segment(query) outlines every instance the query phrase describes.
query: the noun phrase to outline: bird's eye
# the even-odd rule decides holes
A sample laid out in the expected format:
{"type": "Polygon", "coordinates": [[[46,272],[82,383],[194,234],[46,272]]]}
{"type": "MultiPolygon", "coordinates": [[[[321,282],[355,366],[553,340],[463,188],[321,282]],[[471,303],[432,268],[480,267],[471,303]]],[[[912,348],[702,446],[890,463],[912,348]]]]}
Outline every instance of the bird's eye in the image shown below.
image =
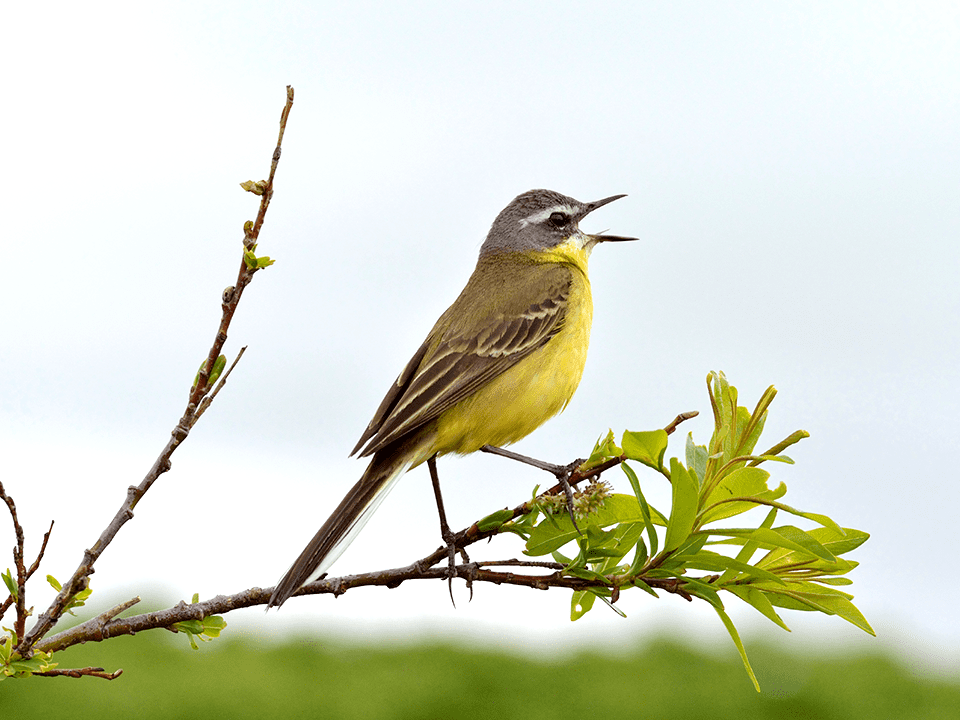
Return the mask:
{"type": "Polygon", "coordinates": [[[549,220],[553,226],[560,228],[565,225],[569,222],[569,217],[566,213],[560,212],[554,212],[550,215],[549,220]]]}

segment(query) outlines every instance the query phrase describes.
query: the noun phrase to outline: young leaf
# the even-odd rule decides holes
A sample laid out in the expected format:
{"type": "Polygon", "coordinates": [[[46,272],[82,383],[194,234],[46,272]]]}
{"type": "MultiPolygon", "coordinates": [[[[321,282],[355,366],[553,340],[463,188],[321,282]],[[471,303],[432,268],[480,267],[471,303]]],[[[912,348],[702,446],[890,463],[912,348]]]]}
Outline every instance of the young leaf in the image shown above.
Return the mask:
{"type": "Polygon", "coordinates": [[[17,582],[13,580],[11,571],[8,567],[7,571],[1,574],[4,583],[11,597],[16,601],[18,597],[18,589],[17,582]]]}
{"type": "Polygon", "coordinates": [[[679,547],[689,536],[692,531],[697,512],[699,490],[697,481],[676,458],[671,458],[672,506],[664,543],[664,551],[672,551],[679,547]]]}
{"type": "MultiPolygon", "coordinates": [[[[548,516],[534,528],[526,544],[525,554],[535,556],[547,554],[581,536],[574,527],[568,515],[548,516]]],[[[604,499],[603,505],[595,512],[577,522],[582,532],[591,527],[598,528],[620,523],[645,522],[639,503],[634,496],[622,494],[613,494],[604,499]]],[[[658,512],[654,521],[658,520],[663,524],[667,523],[658,512]]]]}
{"type": "Polygon", "coordinates": [[[776,612],[768,597],[762,592],[746,585],[730,585],[724,588],[724,589],[734,594],[744,601],[752,606],[767,618],[790,633],[790,629],[784,622],[776,612]]]}
{"type": "Polygon", "coordinates": [[[628,478],[630,482],[641,509],[641,513],[646,530],[647,530],[649,542],[649,552],[651,556],[656,556],[658,549],[658,538],[651,516],[651,509],[646,502],[640,487],[639,480],[636,474],[630,466],[626,463],[622,463],[621,468],[628,478]]]}
{"type": "Polygon", "coordinates": [[[757,692],[761,691],[759,684],[750,664],[744,647],[737,631],[732,621],[722,608],[714,607],[737,648],[745,668],[757,692]]]}
{"type": "Polygon", "coordinates": [[[708,458],[708,452],[706,447],[702,445],[696,445],[693,440],[692,432],[687,435],[685,451],[686,451],[686,463],[689,470],[693,471],[696,475],[698,480],[698,484],[702,484],[704,480],[708,458]]]}
{"type": "Polygon", "coordinates": [[[483,532],[488,530],[492,530],[500,527],[506,522],[512,518],[512,510],[504,509],[495,512],[483,518],[477,523],[479,531],[483,532]]]}
{"type": "Polygon", "coordinates": [[[574,591],[571,601],[571,621],[577,620],[591,610],[595,602],[597,596],[588,591],[574,591]]]}
{"type": "Polygon", "coordinates": [[[624,453],[628,459],[638,461],[658,471],[663,468],[663,458],[668,444],[668,435],[664,430],[660,429],[654,431],[642,432],[625,431],[621,440],[621,445],[624,453]]]}

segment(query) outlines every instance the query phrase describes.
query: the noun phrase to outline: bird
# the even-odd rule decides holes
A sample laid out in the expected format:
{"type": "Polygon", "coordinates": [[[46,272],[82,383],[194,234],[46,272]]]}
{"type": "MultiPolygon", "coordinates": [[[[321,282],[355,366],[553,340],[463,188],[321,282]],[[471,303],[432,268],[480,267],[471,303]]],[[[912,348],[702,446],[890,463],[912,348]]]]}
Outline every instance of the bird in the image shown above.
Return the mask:
{"type": "MultiPolygon", "coordinates": [[[[588,214],[626,195],[616,195],[586,204],[552,190],[534,189],[518,195],[497,215],[479,251],[478,263],[462,292],[438,320],[386,394],[351,454],[371,458],[365,471],[276,586],[266,608],[279,607],[302,586],[323,576],[405,473],[427,461],[433,479],[445,540],[452,539],[442,508],[435,458],[448,454],[463,455],[516,442],[562,411],[574,395],[582,376],[587,355],[593,309],[587,258],[599,243],[637,240],[631,237],[583,233],[578,225],[588,214]]],[[[448,546],[451,563],[456,549],[448,546]]]]}

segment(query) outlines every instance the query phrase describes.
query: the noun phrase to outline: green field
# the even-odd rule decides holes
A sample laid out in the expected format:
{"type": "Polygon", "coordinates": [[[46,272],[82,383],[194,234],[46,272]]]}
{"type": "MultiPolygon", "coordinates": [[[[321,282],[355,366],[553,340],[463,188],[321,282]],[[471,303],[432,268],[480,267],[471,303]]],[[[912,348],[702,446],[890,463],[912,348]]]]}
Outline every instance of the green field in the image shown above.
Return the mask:
{"type": "Polygon", "coordinates": [[[443,644],[396,646],[381,650],[318,640],[264,646],[228,637],[191,651],[183,638],[150,633],[72,649],[59,656],[62,666],[104,665],[110,670],[123,667],[126,673],[116,680],[48,678],[0,682],[0,717],[21,720],[33,718],[215,718],[458,718],[656,718],[660,719],[789,718],[873,719],[960,718],[960,682],[917,678],[883,655],[832,655],[825,660],[791,657],[771,648],[750,647],[750,656],[765,693],[756,695],[734,652],[718,652],[712,657],[660,641],[631,656],[582,653],[554,662],[540,662],[492,652],[470,652],[443,644]]]}

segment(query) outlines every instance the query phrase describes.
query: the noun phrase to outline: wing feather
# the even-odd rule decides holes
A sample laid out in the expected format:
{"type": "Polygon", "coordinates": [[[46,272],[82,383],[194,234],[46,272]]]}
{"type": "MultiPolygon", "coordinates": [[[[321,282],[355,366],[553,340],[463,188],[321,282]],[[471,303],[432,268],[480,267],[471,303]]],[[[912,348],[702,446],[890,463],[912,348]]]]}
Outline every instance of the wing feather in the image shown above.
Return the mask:
{"type": "MultiPolygon", "coordinates": [[[[353,453],[369,442],[360,456],[370,455],[438,417],[443,412],[458,403],[544,345],[562,328],[572,278],[565,268],[554,266],[550,282],[539,286],[547,291],[538,297],[526,298],[526,305],[514,312],[491,312],[479,322],[467,327],[449,328],[436,337],[444,317],[408,364],[388,393],[353,453]]],[[[455,303],[447,313],[455,312],[459,309],[455,303]]]]}

